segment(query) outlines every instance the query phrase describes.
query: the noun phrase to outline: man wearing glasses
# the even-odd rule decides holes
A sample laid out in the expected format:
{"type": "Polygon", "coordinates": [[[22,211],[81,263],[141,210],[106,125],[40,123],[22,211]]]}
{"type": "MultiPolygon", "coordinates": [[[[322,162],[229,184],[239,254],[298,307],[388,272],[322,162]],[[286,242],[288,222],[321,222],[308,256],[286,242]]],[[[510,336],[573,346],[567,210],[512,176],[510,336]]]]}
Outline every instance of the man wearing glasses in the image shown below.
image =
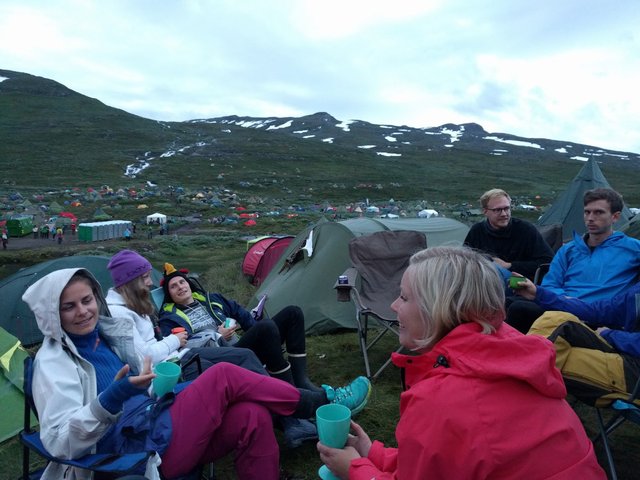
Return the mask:
{"type": "Polygon", "coordinates": [[[538,266],[543,263],[549,263],[553,257],[553,252],[550,247],[542,237],[535,226],[528,222],[511,216],[511,198],[503,189],[491,189],[483,194],[479,199],[486,219],[472,226],[463,244],[488,254],[506,279],[513,271],[532,279],[538,266]]]}

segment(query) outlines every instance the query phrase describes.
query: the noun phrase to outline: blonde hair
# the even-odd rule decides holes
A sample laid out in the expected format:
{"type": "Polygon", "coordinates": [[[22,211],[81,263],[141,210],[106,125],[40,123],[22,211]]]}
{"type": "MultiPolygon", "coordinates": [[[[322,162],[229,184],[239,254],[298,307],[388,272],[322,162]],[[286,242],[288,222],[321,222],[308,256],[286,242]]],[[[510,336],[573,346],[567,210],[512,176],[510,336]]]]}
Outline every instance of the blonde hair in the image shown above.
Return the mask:
{"type": "Polygon", "coordinates": [[[480,200],[481,207],[486,209],[490,200],[500,197],[506,197],[511,203],[511,198],[505,190],[495,188],[497,189],[492,189],[487,191],[483,193],[479,200],[480,200]]]}
{"type": "Polygon", "coordinates": [[[115,289],[123,298],[127,307],[139,315],[151,315],[156,311],[150,295],[149,288],[145,285],[143,276],[141,275],[120,286],[115,289]]]}
{"type": "Polygon", "coordinates": [[[505,299],[503,283],[498,272],[491,262],[473,250],[465,247],[442,247],[430,247],[413,255],[407,270],[409,287],[419,307],[421,319],[424,325],[424,336],[413,340],[418,350],[431,347],[461,323],[475,322],[483,326],[482,333],[489,334],[495,331],[505,318],[505,299]]]}

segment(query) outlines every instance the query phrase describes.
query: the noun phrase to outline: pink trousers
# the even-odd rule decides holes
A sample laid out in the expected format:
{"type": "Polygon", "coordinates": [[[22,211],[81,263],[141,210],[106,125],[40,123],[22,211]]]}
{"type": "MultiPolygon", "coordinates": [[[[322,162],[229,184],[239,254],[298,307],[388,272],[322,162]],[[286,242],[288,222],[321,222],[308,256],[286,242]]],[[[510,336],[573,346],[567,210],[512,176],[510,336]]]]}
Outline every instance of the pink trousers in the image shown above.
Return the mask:
{"type": "Polygon", "coordinates": [[[279,450],[273,430],[271,414],[289,415],[294,412],[300,399],[300,392],[288,383],[268,376],[260,375],[228,363],[219,363],[209,368],[179,394],[170,409],[172,424],[172,433],[169,445],[162,457],[161,471],[165,477],[171,478],[187,474],[197,466],[211,462],[233,452],[237,477],[243,479],[262,479],[267,480],[279,478],[279,450]]]}

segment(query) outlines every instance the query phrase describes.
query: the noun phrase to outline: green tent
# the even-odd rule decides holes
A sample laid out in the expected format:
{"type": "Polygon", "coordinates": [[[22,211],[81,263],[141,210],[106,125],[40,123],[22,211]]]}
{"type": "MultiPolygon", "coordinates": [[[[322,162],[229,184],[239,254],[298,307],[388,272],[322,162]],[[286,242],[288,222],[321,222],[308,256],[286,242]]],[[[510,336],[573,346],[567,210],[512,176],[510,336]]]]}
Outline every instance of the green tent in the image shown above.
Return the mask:
{"type": "Polygon", "coordinates": [[[54,201],[49,205],[49,212],[53,214],[58,214],[65,210],[63,208],[58,202],[54,201]]]}
{"type": "Polygon", "coordinates": [[[447,243],[461,244],[470,228],[456,220],[440,217],[434,217],[427,219],[416,218],[388,219],[359,218],[336,222],[323,220],[303,231],[294,239],[251,300],[248,305],[254,306],[263,295],[267,295],[266,309],[271,316],[289,304],[301,306],[305,316],[305,328],[308,334],[318,334],[325,333],[341,328],[355,328],[355,309],[351,303],[338,303],[334,287],[337,277],[351,266],[348,249],[349,242],[352,238],[386,230],[410,230],[422,232],[427,236],[427,246],[435,246],[447,243]]]}
{"type": "MultiPolygon", "coordinates": [[[[93,274],[101,285],[104,293],[113,285],[107,265],[111,257],[83,255],[77,255],[50,260],[21,270],[10,276],[0,281],[0,296],[3,300],[3,308],[0,314],[0,326],[19,339],[23,345],[33,345],[41,342],[43,337],[36,323],[35,318],[26,303],[22,301],[21,297],[28,287],[47,274],[53,271],[66,268],[85,268],[93,274]]],[[[156,285],[162,277],[161,273],[154,269],[152,277],[156,285]]]]}
{"type": "MultiPolygon", "coordinates": [[[[563,242],[572,241],[574,231],[580,235],[586,232],[583,213],[584,206],[583,201],[584,193],[588,190],[598,188],[612,188],[594,159],[590,158],[569,185],[567,189],[559,196],[555,202],[540,218],[537,222],[538,227],[559,223],[563,225],[563,242]]],[[[629,220],[633,215],[625,204],[620,219],[614,225],[614,230],[623,231],[629,226],[629,220]]]]}
{"type": "MultiPolygon", "coordinates": [[[[18,339],[0,327],[0,369],[2,373],[0,377],[0,403],[2,407],[2,415],[0,415],[0,443],[12,437],[18,433],[23,427],[24,400],[23,393],[23,363],[28,354],[21,345],[18,339]]],[[[31,426],[37,424],[36,419],[32,418],[31,426]]]]}
{"type": "Polygon", "coordinates": [[[97,208],[92,217],[95,220],[108,220],[112,219],[112,216],[108,214],[101,208],[97,208]]]}

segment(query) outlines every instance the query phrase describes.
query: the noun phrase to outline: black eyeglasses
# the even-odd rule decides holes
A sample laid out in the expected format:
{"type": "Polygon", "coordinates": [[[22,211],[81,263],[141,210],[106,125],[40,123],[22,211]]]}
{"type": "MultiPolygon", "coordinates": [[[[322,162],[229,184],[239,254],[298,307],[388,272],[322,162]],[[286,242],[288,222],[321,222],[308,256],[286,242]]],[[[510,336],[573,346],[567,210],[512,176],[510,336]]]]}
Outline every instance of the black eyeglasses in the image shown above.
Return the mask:
{"type": "Polygon", "coordinates": [[[494,208],[489,208],[485,209],[493,213],[499,214],[505,212],[503,213],[507,213],[511,210],[511,206],[506,206],[508,207],[494,208]]]}

